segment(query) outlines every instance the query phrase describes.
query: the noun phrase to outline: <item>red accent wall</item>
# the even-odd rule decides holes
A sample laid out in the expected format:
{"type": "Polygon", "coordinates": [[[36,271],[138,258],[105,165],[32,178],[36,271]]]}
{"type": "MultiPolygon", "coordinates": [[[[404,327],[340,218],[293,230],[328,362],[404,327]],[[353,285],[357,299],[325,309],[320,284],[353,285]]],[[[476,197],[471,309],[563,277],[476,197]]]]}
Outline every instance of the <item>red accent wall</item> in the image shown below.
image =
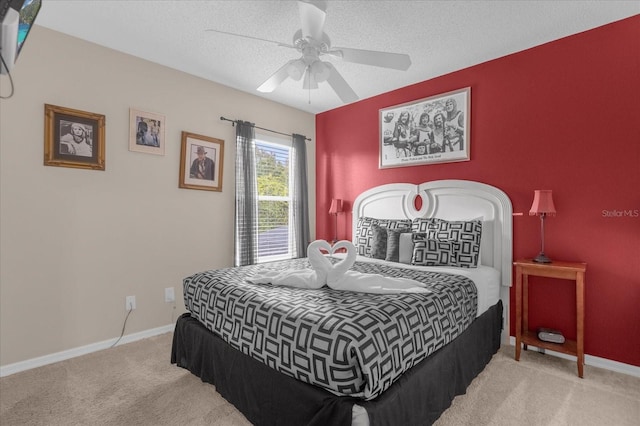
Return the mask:
{"type": "MultiPolygon", "coordinates": [[[[545,221],[545,251],[552,259],[587,262],[586,285],[585,346],[587,354],[640,367],[640,14],[636,16],[320,114],[316,117],[317,205],[317,238],[333,239],[334,221],[328,214],[331,197],[344,199],[346,211],[358,193],[377,185],[396,182],[418,183],[441,179],[465,179],[483,182],[501,188],[510,197],[514,211],[525,215],[514,217],[514,259],[535,256],[540,248],[540,218],[528,216],[535,189],[552,189],[558,215],[545,221]],[[471,161],[378,170],[379,109],[459,89],[471,86],[471,161]]],[[[575,287],[567,281],[532,277],[530,289],[530,324],[532,328],[544,325],[560,329],[569,338],[575,338],[575,287]]],[[[351,239],[351,213],[339,215],[338,238],[351,239]]]]}

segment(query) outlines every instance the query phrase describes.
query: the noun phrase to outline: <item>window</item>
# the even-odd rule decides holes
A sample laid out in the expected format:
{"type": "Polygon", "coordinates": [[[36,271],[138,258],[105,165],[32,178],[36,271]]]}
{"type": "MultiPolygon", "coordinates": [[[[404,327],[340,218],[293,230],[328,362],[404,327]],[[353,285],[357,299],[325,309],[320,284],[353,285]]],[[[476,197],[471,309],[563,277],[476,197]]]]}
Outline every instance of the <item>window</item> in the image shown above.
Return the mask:
{"type": "Polygon", "coordinates": [[[258,197],[258,236],[257,241],[258,247],[257,254],[259,263],[268,261],[292,258],[295,251],[293,245],[292,194],[291,145],[289,141],[269,136],[256,134],[255,146],[256,164],[256,174],[258,197]]]}

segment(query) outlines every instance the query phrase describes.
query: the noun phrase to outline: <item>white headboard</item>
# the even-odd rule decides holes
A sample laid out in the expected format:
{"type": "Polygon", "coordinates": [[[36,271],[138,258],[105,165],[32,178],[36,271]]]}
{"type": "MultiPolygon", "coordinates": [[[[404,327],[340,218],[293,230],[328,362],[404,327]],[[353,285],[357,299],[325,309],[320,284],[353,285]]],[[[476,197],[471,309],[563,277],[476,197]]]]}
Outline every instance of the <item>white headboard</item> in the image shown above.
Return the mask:
{"type": "Polygon", "coordinates": [[[506,287],[511,286],[512,270],[512,205],[507,195],[498,188],[482,183],[463,180],[440,180],[419,184],[397,183],[378,186],[361,193],[353,202],[353,213],[352,236],[355,244],[357,223],[360,217],[372,217],[382,219],[408,219],[433,217],[450,220],[468,220],[482,218],[483,224],[480,258],[483,265],[491,266],[501,271],[501,284],[506,287]],[[415,201],[418,196],[423,200],[420,210],[415,208],[415,201]]]}

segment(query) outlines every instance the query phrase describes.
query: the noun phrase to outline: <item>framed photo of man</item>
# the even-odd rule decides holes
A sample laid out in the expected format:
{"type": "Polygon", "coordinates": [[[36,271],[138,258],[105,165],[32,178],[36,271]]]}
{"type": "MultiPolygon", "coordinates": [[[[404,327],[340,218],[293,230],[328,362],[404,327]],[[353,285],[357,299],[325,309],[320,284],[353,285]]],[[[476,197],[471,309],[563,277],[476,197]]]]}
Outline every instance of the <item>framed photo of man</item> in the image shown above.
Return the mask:
{"type": "Polygon", "coordinates": [[[44,165],[95,170],[105,170],[105,115],[47,104],[45,105],[44,165]]]}
{"type": "Polygon", "coordinates": [[[147,153],[159,155],[165,155],[165,131],[166,123],[165,116],[157,113],[139,111],[131,108],[130,111],[130,121],[129,150],[131,151],[147,153]]]}
{"type": "Polygon", "coordinates": [[[470,161],[470,142],[471,87],[462,89],[410,102],[379,110],[380,135],[379,146],[380,157],[379,168],[388,168],[463,161],[470,161]]]}
{"type": "Polygon", "coordinates": [[[214,191],[222,191],[223,164],[224,154],[224,140],[200,135],[183,131],[182,136],[179,184],[180,188],[214,191]]]}

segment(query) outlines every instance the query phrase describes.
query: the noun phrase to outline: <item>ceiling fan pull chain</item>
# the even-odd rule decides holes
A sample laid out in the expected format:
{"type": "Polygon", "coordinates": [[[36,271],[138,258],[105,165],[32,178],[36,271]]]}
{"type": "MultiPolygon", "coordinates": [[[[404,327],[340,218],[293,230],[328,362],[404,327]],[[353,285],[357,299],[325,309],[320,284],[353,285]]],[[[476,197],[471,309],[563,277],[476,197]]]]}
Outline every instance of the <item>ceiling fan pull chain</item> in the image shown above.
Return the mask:
{"type": "MultiPolygon", "coordinates": [[[[311,82],[309,81],[307,85],[308,91],[308,103],[310,106],[311,102],[311,82]]],[[[307,76],[310,80],[311,76],[311,65],[307,65],[307,71],[306,69],[307,76]]]]}

